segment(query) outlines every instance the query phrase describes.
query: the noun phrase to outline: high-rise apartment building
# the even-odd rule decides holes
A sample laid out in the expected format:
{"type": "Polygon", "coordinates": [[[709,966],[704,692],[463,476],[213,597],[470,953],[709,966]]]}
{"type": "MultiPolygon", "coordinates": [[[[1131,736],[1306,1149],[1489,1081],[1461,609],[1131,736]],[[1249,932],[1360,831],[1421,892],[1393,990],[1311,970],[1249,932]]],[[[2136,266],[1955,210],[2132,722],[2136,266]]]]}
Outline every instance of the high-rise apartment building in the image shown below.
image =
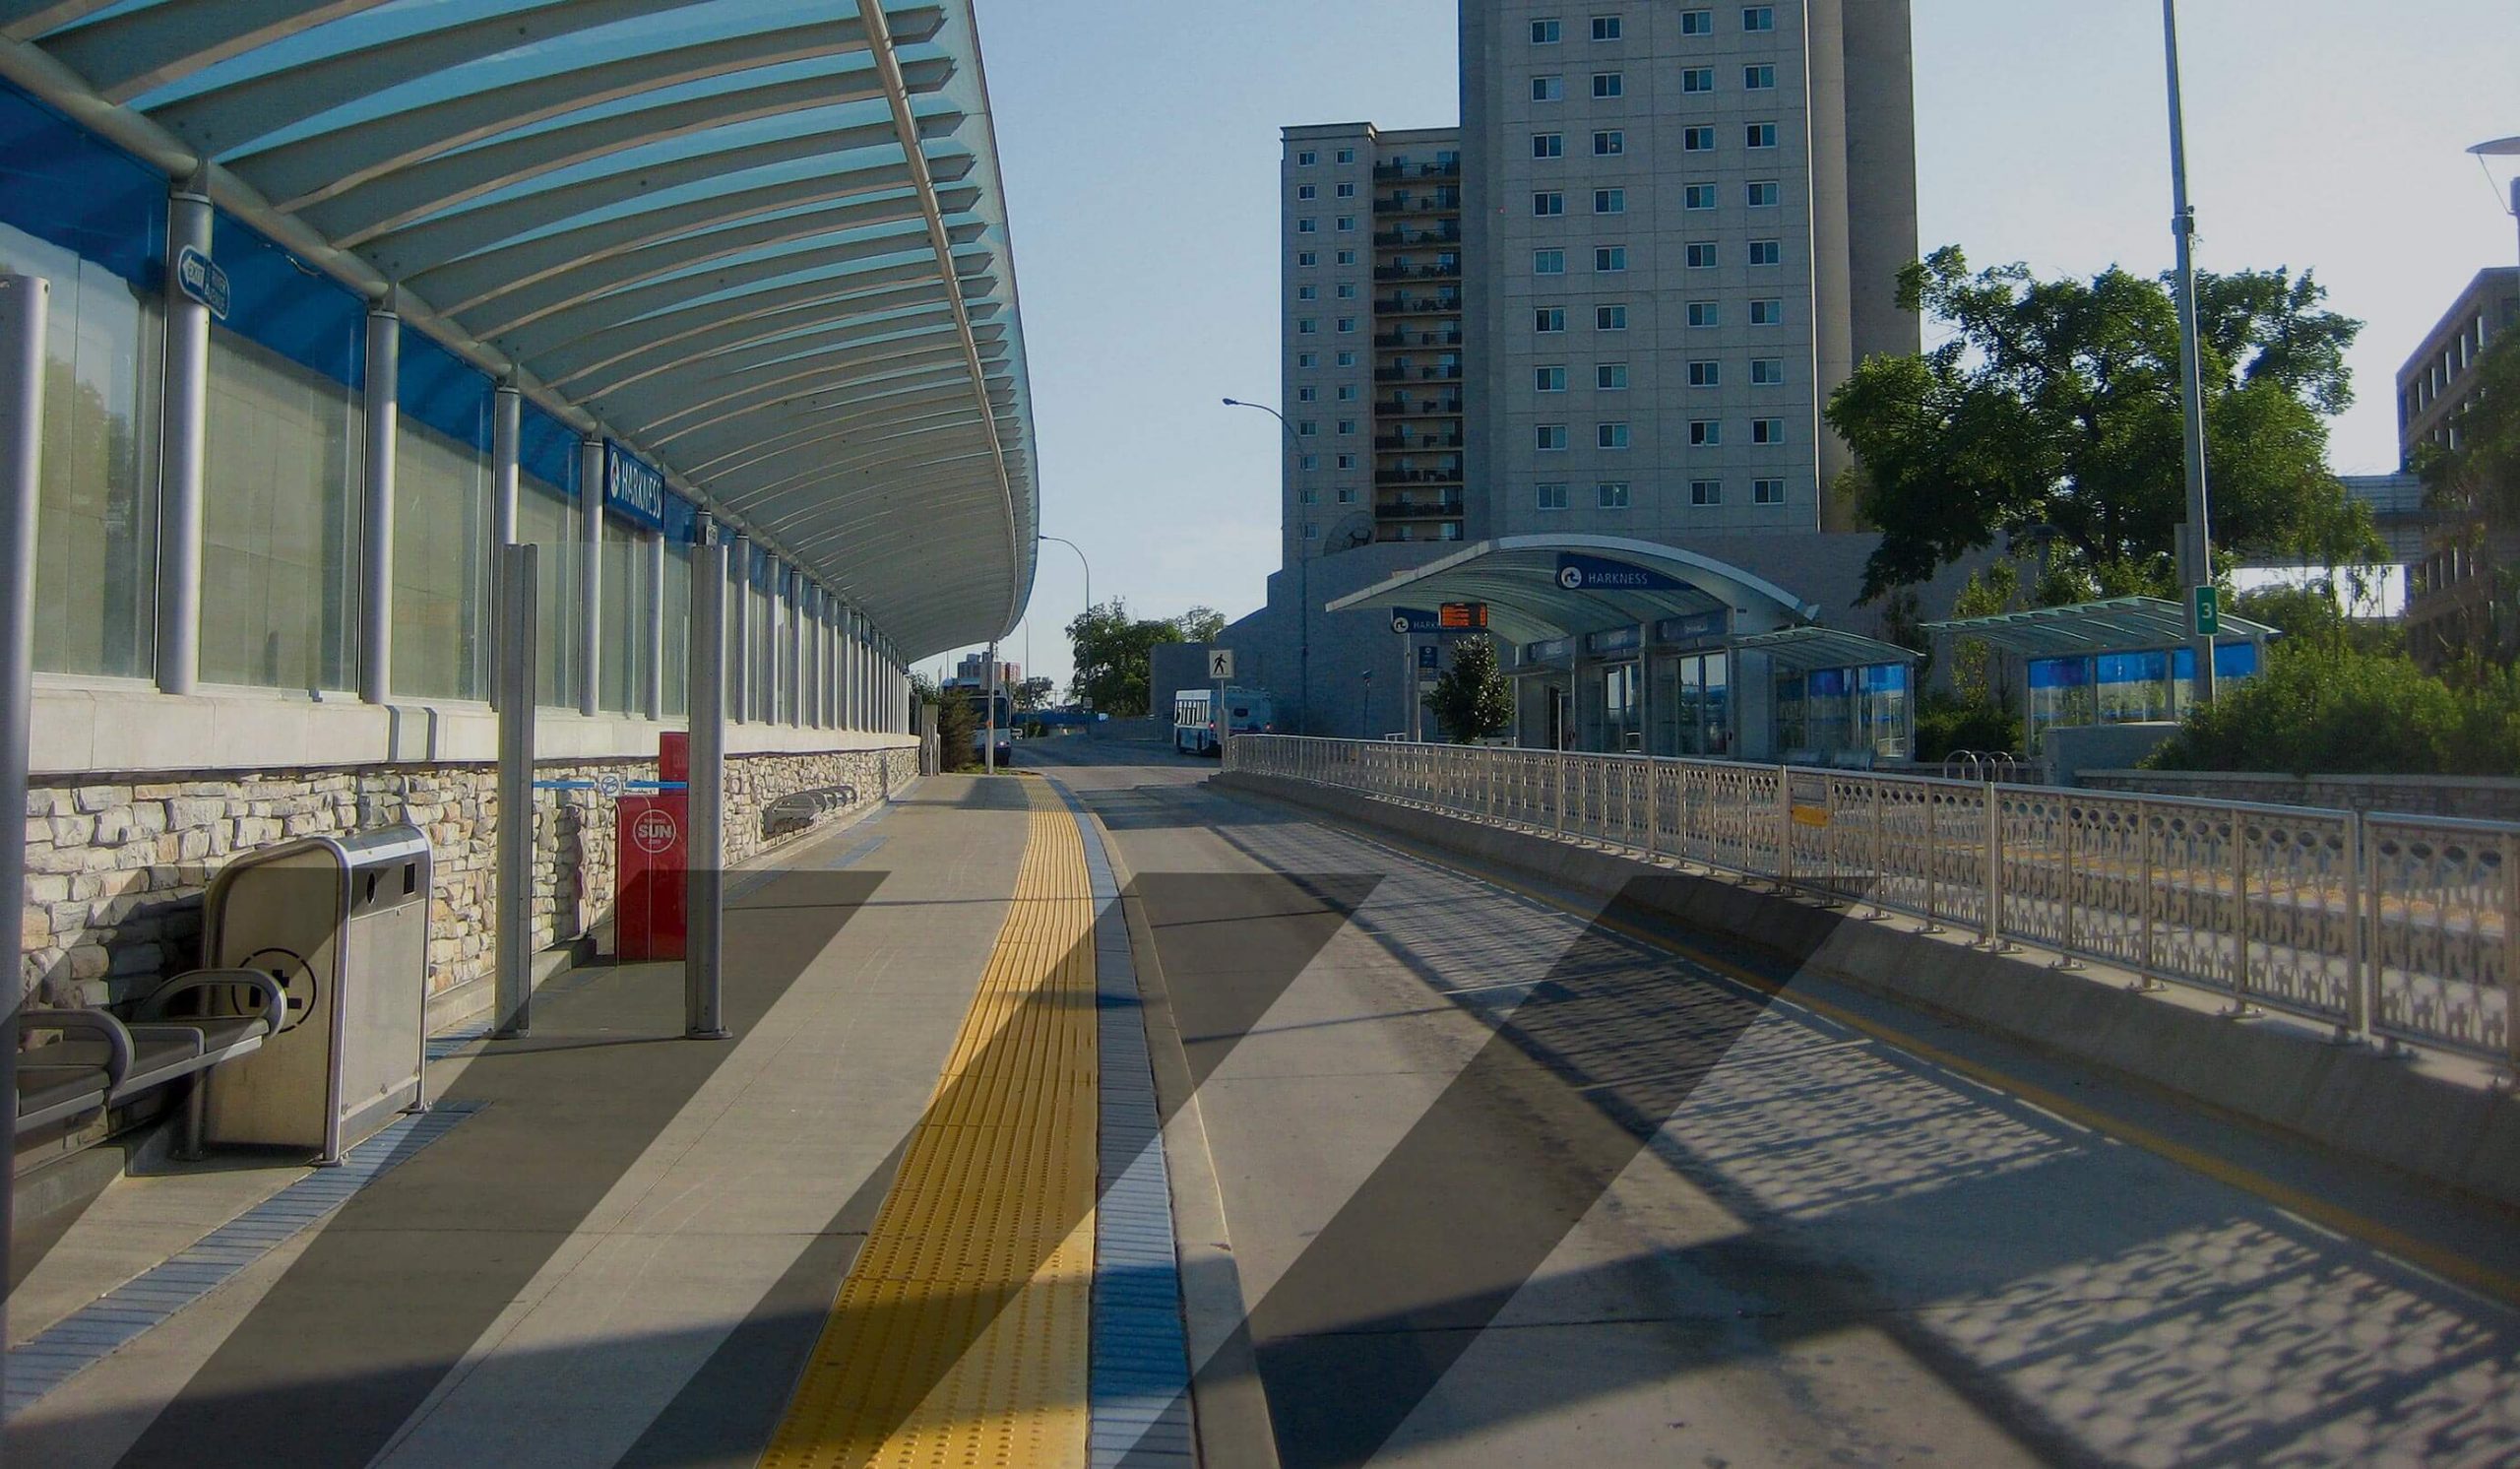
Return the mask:
{"type": "Polygon", "coordinates": [[[1287,557],[1331,555],[1367,542],[1439,542],[1564,530],[1684,543],[1692,538],[1849,529],[1845,507],[1828,493],[1847,458],[1819,418],[1827,395],[1866,353],[1917,350],[1918,323],[1895,304],[1895,272],[1917,254],[1911,64],[1906,0],[1696,6],[1604,0],[1464,0],[1460,15],[1462,129],[1383,132],[1368,124],[1293,127],[1284,134],[1285,402],[1297,435],[1285,483],[1287,557]]]}

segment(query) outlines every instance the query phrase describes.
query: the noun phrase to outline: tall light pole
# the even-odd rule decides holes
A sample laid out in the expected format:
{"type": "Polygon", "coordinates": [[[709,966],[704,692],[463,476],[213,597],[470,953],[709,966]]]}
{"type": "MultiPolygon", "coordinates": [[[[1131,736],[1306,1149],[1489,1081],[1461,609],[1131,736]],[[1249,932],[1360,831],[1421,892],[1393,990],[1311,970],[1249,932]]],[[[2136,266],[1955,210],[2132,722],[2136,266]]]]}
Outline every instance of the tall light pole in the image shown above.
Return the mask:
{"type": "MultiPolygon", "coordinates": [[[[1090,620],[1094,607],[1091,592],[1091,572],[1090,561],[1079,544],[1064,538],[1037,533],[1037,542],[1052,542],[1065,545],[1078,555],[1084,573],[1085,616],[1090,620]]],[[[1071,682],[1075,683],[1075,671],[1072,664],[1071,682]]]]}
{"type": "Polygon", "coordinates": [[[1304,733],[1310,725],[1309,633],[1312,610],[1308,587],[1311,550],[1302,534],[1304,522],[1301,496],[1302,449],[1299,438],[1281,412],[1269,406],[1228,398],[1222,400],[1225,407],[1253,409],[1267,414],[1279,421],[1292,457],[1290,461],[1298,485],[1294,543],[1298,574],[1298,702],[1299,720],[1297,733],[1304,733]]]}
{"type": "Polygon", "coordinates": [[[2175,288],[2180,338],[2182,401],[2188,535],[2185,558],[2189,626],[2196,661],[2195,695],[2198,704],[2210,704],[2215,696],[2214,634],[2220,608],[2214,604],[2209,496],[2202,399],[2201,363],[2192,252],[2194,217],[2186,182],[2181,96],[2174,0],[2163,0],[2169,103],[2169,126],[2175,247],[2175,288]]]}

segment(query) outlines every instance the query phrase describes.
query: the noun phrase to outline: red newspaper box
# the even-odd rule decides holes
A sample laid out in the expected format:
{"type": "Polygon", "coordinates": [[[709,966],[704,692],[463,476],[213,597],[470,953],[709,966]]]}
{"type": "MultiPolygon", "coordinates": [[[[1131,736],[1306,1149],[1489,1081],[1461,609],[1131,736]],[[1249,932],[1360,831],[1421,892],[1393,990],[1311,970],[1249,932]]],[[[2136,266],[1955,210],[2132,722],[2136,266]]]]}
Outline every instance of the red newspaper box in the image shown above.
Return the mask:
{"type": "Polygon", "coordinates": [[[617,898],[615,914],[617,957],[623,962],[684,958],[687,934],[688,770],[688,735],[680,732],[661,735],[658,791],[623,795],[617,802],[617,898]]]}

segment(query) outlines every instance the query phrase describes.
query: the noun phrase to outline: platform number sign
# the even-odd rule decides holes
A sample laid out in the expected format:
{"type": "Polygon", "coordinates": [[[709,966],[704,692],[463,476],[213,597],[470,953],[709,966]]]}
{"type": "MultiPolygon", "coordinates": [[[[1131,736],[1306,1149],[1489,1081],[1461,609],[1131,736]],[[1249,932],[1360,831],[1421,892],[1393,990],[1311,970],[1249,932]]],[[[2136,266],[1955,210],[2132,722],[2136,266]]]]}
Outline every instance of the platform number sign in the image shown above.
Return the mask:
{"type": "Polygon", "coordinates": [[[2219,632],[2219,588],[2212,584],[2198,585],[2193,590],[2192,628],[2194,635],[2211,637],[2219,632]]]}
{"type": "Polygon", "coordinates": [[[1210,649],[1207,655],[1207,672],[1210,679],[1227,679],[1234,676],[1234,653],[1228,649],[1210,649]]]}

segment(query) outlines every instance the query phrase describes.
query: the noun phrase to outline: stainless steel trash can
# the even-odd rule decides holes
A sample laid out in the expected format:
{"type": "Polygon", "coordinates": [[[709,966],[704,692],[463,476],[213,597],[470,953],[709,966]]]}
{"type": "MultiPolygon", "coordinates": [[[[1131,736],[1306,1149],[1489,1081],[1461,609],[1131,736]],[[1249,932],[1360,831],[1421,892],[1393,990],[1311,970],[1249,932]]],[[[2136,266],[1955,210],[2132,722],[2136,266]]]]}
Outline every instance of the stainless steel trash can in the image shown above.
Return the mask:
{"type": "Polygon", "coordinates": [[[288,1022],[259,1052],[213,1070],[208,1085],[206,1135],[213,1142],[308,1147],[327,1165],[402,1112],[422,1106],[431,862],[425,834],[407,823],[346,836],[305,838],[243,856],[220,872],[206,894],[203,962],[208,967],[257,970],[277,978],[288,997],[288,1022]]]}

